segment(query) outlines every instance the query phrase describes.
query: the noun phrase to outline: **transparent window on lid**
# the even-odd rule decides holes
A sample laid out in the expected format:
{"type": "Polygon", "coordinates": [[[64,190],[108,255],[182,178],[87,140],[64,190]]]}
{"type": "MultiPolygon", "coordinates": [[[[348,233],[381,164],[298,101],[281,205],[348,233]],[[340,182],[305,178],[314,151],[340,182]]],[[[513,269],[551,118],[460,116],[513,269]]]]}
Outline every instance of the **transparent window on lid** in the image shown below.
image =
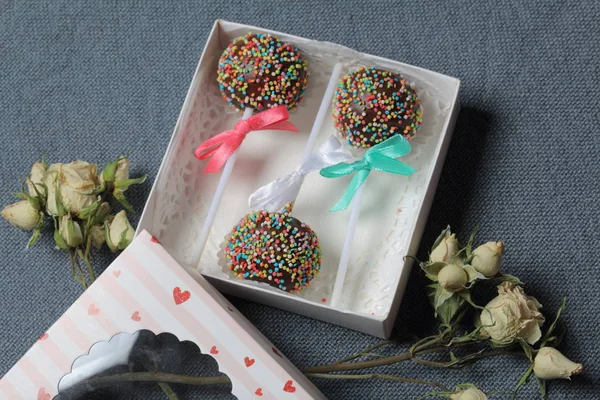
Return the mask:
{"type": "Polygon", "coordinates": [[[73,363],[71,372],[60,380],[56,400],[103,400],[112,399],[116,400],[193,399],[236,399],[231,393],[232,387],[227,376],[219,371],[217,363],[213,357],[202,353],[195,343],[188,341],[179,341],[176,336],[169,333],[155,334],[147,330],[141,330],[133,334],[119,333],[106,342],[99,342],[92,345],[88,353],[80,356],[73,363]]]}

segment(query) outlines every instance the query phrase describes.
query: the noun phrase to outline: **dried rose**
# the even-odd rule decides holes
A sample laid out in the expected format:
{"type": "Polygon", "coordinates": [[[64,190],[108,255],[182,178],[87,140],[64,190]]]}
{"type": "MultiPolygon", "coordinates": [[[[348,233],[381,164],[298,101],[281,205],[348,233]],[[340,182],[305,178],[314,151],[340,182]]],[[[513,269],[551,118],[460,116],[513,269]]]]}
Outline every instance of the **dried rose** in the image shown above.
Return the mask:
{"type": "Polygon", "coordinates": [[[68,164],[64,164],[60,170],[59,175],[59,188],[62,203],[69,212],[76,214],[83,209],[89,206],[96,201],[97,195],[93,193],[98,183],[97,176],[97,165],[78,160],[68,164]]]}
{"type": "Polygon", "coordinates": [[[493,277],[499,273],[504,252],[504,245],[502,241],[495,242],[491,241],[476,248],[473,252],[473,257],[470,264],[479,272],[486,277],[493,277]]]}
{"type": "Polygon", "coordinates": [[[106,220],[105,225],[105,238],[107,244],[112,251],[123,250],[131,243],[135,232],[127,219],[126,212],[122,209],[114,218],[110,223],[106,220]]]}
{"type": "Polygon", "coordinates": [[[41,218],[39,210],[36,210],[29,200],[23,200],[4,207],[0,213],[2,217],[14,226],[26,230],[33,230],[38,224],[41,218]]]}
{"type": "Polygon", "coordinates": [[[583,372],[583,368],[582,364],[576,363],[570,360],[557,350],[551,347],[542,347],[535,356],[533,369],[536,376],[541,379],[569,379],[573,375],[579,374],[583,372]]]}
{"type": "Polygon", "coordinates": [[[519,338],[524,340],[530,344],[536,343],[541,337],[541,326],[544,322],[544,316],[538,311],[542,306],[533,296],[527,296],[522,288],[510,282],[504,282],[498,286],[498,296],[489,302],[481,313],[480,318],[483,327],[481,333],[488,334],[494,341],[504,344],[508,344],[519,338]]]}
{"type": "Polygon", "coordinates": [[[93,193],[98,183],[96,174],[97,170],[97,165],[78,160],[68,164],[51,164],[45,174],[43,181],[47,188],[47,203],[46,207],[49,214],[55,216],[60,216],[67,212],[76,214],[96,201],[97,195],[93,193]]]}

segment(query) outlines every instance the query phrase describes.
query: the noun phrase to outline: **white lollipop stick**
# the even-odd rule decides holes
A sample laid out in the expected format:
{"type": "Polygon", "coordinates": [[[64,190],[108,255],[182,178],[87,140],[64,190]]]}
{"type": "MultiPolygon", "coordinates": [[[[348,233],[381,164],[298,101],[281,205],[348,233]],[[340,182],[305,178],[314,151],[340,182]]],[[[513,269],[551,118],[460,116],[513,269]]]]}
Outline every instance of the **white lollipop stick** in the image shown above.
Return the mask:
{"type": "Polygon", "coordinates": [[[351,204],[351,212],[348,226],[342,250],[335,281],[330,303],[332,308],[338,305],[341,296],[349,262],[352,243],[360,211],[360,207],[364,188],[367,182],[364,182],[358,189],[355,194],[351,204]]]}
{"type": "MultiPolygon", "coordinates": [[[[237,149],[227,160],[221,174],[219,182],[211,203],[210,207],[203,225],[198,244],[192,258],[192,266],[199,270],[199,263],[215,218],[226,186],[236,162],[238,151],[237,149]]],[[[245,108],[243,113],[242,120],[248,119],[253,115],[254,109],[250,108],[245,108]]]]}
{"type": "Polygon", "coordinates": [[[331,102],[339,77],[341,73],[342,65],[341,63],[336,63],[333,69],[323,98],[315,120],[308,138],[303,157],[303,161],[310,157],[316,139],[320,132],[325,119],[329,112],[331,102]]]}

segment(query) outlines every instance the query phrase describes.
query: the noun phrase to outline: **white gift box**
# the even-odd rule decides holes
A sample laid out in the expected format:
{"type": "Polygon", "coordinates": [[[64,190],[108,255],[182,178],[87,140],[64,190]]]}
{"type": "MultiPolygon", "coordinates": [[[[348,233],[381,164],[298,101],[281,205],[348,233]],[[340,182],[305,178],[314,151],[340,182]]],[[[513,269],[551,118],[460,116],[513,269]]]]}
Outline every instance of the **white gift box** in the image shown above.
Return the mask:
{"type": "Polygon", "coordinates": [[[298,370],[242,315],[198,273],[183,269],[148,232],[142,231],[132,243],[57,321],[38,340],[30,349],[0,381],[0,400],[47,400],[119,364],[126,365],[139,330],[148,330],[157,335],[164,332],[172,333],[179,341],[190,341],[196,344],[202,353],[212,356],[217,362],[220,371],[228,376],[231,381],[233,395],[240,399],[321,399],[325,398],[311,382],[298,370]]]}
{"type": "MultiPolygon", "coordinates": [[[[152,232],[178,262],[187,267],[195,268],[222,292],[326,321],[381,337],[389,337],[409,275],[411,261],[403,256],[416,254],[459,110],[458,96],[460,81],[454,78],[403,63],[357,52],[339,45],[307,39],[265,29],[218,20],[213,27],[200,60],[138,228],[152,232]],[[351,178],[326,179],[316,173],[308,176],[294,205],[293,216],[308,224],[318,235],[323,253],[321,272],[314,278],[311,286],[295,294],[286,293],[265,284],[234,278],[228,269],[223,258],[223,244],[228,233],[241,217],[249,213],[248,198],[256,189],[295,169],[302,159],[307,140],[333,70],[336,64],[342,65],[342,75],[361,66],[374,65],[404,75],[417,91],[423,106],[423,126],[411,142],[413,151],[401,159],[418,170],[411,177],[404,177],[374,171],[367,180],[355,233],[352,242],[347,273],[339,303],[332,307],[330,300],[347,229],[350,210],[332,213],[327,210],[340,198],[351,178]],[[230,108],[219,92],[216,76],[218,59],[231,40],[249,32],[269,33],[298,47],[308,62],[309,84],[303,100],[289,118],[301,132],[262,131],[250,133],[240,147],[236,164],[226,187],[199,264],[193,265],[192,260],[209,207],[219,180],[219,174],[202,174],[206,162],[194,159],[193,150],[208,138],[233,126],[242,115],[230,108]]],[[[336,133],[330,111],[313,148],[336,133]]]]}

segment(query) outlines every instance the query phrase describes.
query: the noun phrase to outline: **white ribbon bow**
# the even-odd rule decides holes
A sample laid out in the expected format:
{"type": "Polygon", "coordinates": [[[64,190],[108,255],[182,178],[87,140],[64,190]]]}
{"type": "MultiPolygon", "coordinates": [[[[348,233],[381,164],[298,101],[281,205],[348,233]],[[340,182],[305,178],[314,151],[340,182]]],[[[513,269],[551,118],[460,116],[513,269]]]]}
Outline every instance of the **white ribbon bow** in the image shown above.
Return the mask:
{"type": "Polygon", "coordinates": [[[284,208],[285,205],[295,200],[297,197],[305,177],[308,173],[339,163],[353,160],[353,158],[343,147],[336,137],[332,136],[317,149],[317,150],[305,159],[295,171],[264,186],[255,191],[249,198],[249,206],[253,209],[263,209],[270,212],[277,212],[284,208]]]}

